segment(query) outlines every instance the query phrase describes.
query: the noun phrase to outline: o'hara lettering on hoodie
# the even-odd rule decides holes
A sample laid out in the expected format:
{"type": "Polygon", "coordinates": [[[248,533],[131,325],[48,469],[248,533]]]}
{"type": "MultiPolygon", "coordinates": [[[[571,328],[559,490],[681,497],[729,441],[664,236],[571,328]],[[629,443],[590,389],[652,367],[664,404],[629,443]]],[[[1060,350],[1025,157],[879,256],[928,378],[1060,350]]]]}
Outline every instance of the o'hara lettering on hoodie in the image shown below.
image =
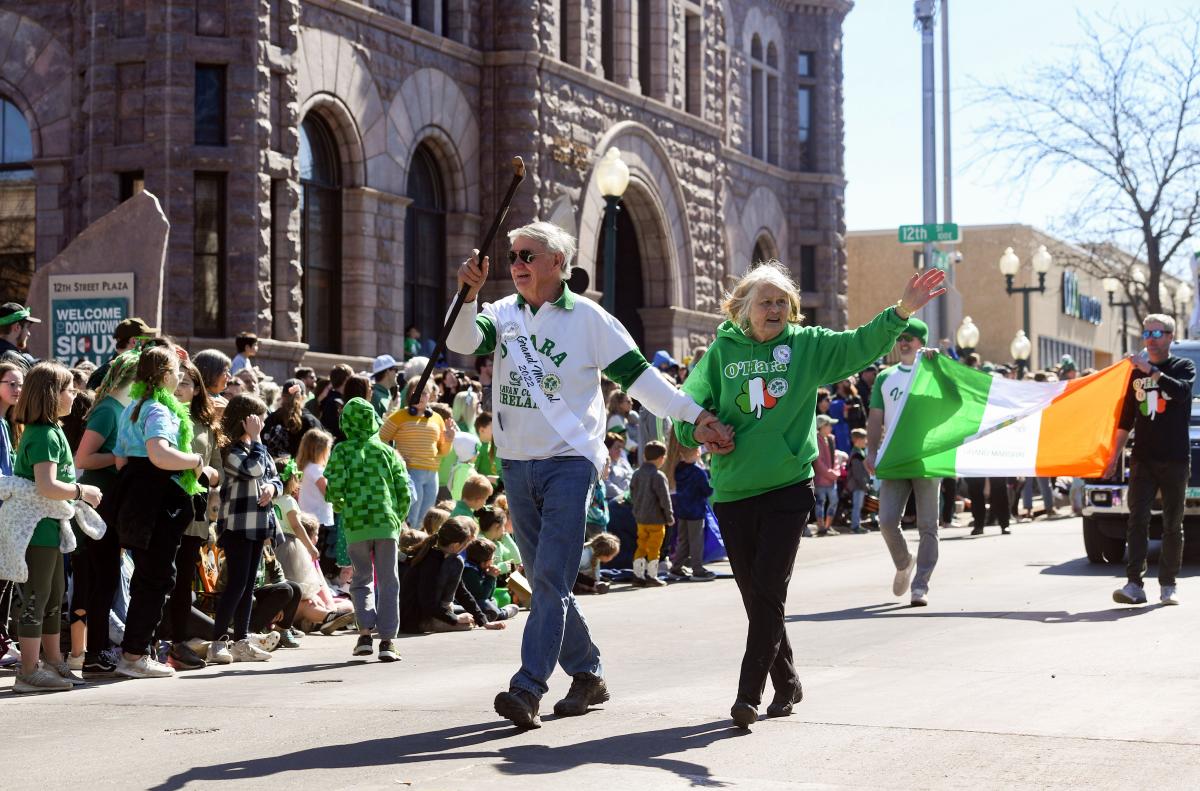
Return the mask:
{"type": "Polygon", "coordinates": [[[787,364],[776,361],[744,360],[743,361],[729,362],[723,368],[724,377],[731,379],[735,379],[747,376],[787,372],[787,364]]]}

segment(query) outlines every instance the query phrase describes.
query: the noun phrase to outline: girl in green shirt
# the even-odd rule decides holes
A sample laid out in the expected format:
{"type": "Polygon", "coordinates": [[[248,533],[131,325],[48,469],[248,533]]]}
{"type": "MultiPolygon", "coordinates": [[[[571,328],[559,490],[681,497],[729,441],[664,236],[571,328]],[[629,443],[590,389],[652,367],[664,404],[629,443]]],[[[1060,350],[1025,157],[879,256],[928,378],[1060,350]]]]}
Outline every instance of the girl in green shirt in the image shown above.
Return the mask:
{"type": "MultiPolygon", "coordinates": [[[[13,412],[13,418],[24,426],[14,462],[14,474],[35,482],[39,496],[55,500],[84,500],[94,507],[100,505],[101,493],[97,486],[75,483],[72,454],[59,420],[70,413],[76,394],[70,372],[58,363],[43,362],[33,367],[27,374],[21,396],[13,412]]],[[[60,651],[61,607],[65,584],[63,556],[59,548],[59,522],[54,519],[42,519],[35,529],[26,552],[28,579],[21,585],[23,604],[18,617],[21,669],[13,688],[16,693],[64,690],[85,682],[72,673],[60,651]],[[39,648],[46,661],[39,663],[39,648]]]]}

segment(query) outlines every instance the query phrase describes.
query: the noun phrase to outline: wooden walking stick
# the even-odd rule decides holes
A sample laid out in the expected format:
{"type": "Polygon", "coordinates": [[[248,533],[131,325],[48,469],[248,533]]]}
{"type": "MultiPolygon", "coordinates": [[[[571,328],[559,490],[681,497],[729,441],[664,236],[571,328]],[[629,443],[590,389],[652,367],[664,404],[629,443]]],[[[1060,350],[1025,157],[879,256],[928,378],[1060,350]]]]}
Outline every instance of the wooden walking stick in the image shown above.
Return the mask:
{"type": "MultiPolygon", "coordinates": [[[[417,405],[439,357],[444,353],[449,332],[460,312],[469,288],[464,284],[458,292],[432,352],[417,385],[408,395],[408,413],[415,417],[418,413],[417,405]]],[[[485,256],[506,216],[516,191],[525,176],[525,168],[521,156],[515,156],[512,160],[513,176],[502,202],[479,248],[480,259],[485,256]]]]}

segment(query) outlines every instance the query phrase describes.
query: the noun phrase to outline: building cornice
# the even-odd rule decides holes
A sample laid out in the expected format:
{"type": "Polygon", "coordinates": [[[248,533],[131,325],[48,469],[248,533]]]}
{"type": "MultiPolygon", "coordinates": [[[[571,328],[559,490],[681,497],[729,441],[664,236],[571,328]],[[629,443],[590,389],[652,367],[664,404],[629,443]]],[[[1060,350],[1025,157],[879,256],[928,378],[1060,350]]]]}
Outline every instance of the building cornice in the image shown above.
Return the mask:
{"type": "Polygon", "coordinates": [[[367,24],[428,48],[463,60],[477,66],[483,64],[483,54],[470,47],[448,38],[437,35],[390,15],[375,10],[352,0],[304,0],[309,4],[367,24]]]}

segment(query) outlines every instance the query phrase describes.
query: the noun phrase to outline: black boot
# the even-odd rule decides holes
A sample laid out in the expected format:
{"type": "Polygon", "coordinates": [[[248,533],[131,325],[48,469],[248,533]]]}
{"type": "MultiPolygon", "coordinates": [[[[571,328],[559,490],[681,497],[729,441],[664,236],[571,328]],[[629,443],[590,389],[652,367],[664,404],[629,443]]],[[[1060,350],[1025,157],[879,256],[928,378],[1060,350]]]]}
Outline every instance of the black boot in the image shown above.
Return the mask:
{"type": "Polygon", "coordinates": [[[790,696],[785,690],[782,695],[779,691],[776,692],[771,704],[768,705],[767,712],[767,717],[774,717],[789,716],[793,711],[793,705],[801,702],[803,695],[802,684],[798,680],[793,691],[792,689],[790,696]]]}
{"type": "Polygon", "coordinates": [[[731,717],[736,725],[740,728],[748,730],[752,724],[756,722],[758,717],[757,707],[741,700],[737,700],[731,708],[730,713],[731,717]]]}
{"type": "Polygon", "coordinates": [[[519,728],[524,730],[541,728],[541,721],[539,715],[539,699],[528,691],[517,688],[513,688],[505,692],[499,693],[494,700],[495,711],[501,716],[509,720],[519,728]]]}
{"type": "Polygon", "coordinates": [[[601,704],[609,700],[610,696],[603,678],[587,673],[579,673],[574,675],[572,684],[566,696],[555,704],[553,709],[555,714],[562,716],[581,716],[589,711],[589,706],[601,704]]]}

